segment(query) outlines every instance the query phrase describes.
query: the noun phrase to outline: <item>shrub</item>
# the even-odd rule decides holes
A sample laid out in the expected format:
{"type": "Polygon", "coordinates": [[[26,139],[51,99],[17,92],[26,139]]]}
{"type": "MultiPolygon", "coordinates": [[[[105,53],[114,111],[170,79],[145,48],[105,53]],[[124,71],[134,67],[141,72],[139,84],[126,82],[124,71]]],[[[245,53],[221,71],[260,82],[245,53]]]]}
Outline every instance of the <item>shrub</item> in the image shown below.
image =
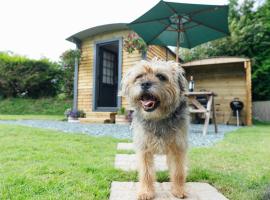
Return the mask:
{"type": "Polygon", "coordinates": [[[63,75],[62,92],[66,94],[67,97],[72,97],[73,95],[73,91],[74,73],[74,66],[76,57],[79,58],[80,56],[80,51],[78,50],[73,50],[72,49],[65,51],[60,57],[61,61],[60,62],[62,67],[63,75]]]}
{"type": "Polygon", "coordinates": [[[67,99],[67,95],[64,93],[59,93],[57,96],[58,101],[59,100],[63,100],[67,99]]]}
{"type": "Polygon", "coordinates": [[[126,113],[126,111],[124,107],[121,107],[117,112],[118,115],[125,115],[126,113]]]}
{"type": "Polygon", "coordinates": [[[62,71],[57,63],[51,62],[47,59],[35,60],[29,59],[25,57],[15,55],[11,55],[7,53],[0,53],[0,86],[1,96],[6,97],[29,97],[34,98],[55,96],[59,91],[61,87],[62,71]]]}

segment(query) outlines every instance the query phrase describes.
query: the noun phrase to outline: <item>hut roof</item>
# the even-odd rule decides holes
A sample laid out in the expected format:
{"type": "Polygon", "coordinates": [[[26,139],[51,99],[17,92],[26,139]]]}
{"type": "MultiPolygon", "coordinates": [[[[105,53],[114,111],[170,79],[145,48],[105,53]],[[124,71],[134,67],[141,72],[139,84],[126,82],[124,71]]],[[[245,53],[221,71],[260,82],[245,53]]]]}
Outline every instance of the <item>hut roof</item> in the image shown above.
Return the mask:
{"type": "MultiPolygon", "coordinates": [[[[92,27],[88,29],[81,31],[72,35],[65,40],[67,40],[76,44],[81,43],[81,41],[89,37],[100,34],[101,33],[113,31],[122,30],[130,30],[126,23],[114,23],[112,24],[108,24],[92,27]]],[[[175,52],[174,52],[169,48],[166,46],[165,46],[171,53],[175,55],[175,52]]]]}
{"type": "Polygon", "coordinates": [[[210,58],[197,60],[185,63],[184,62],[181,66],[185,67],[194,66],[208,65],[221,64],[232,63],[236,63],[248,61],[250,60],[248,58],[238,57],[213,57],[215,58],[210,58]]]}
{"type": "Polygon", "coordinates": [[[67,40],[71,42],[77,43],[77,41],[81,41],[88,37],[89,37],[102,33],[110,31],[121,30],[129,29],[126,24],[127,23],[115,23],[113,24],[107,24],[94,27],[92,27],[88,29],[84,30],[72,35],[65,40],[67,40]]]}

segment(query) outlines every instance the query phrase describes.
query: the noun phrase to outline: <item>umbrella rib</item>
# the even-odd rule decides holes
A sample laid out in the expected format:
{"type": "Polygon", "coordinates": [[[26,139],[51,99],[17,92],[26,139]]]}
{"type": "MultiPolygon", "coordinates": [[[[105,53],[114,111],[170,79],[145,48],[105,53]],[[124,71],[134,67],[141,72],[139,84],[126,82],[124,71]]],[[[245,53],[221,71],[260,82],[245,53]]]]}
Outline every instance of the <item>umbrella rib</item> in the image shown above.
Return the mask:
{"type": "Polygon", "coordinates": [[[170,26],[170,24],[168,25],[163,29],[156,35],[148,42],[146,43],[149,44],[154,40],[165,30],[170,26]]]}
{"type": "Polygon", "coordinates": [[[136,24],[146,23],[151,22],[159,21],[164,20],[170,18],[168,17],[163,17],[165,18],[154,19],[142,21],[136,22],[132,22],[130,23],[131,25],[136,24]]]}
{"type": "MultiPolygon", "coordinates": [[[[159,23],[166,25],[166,26],[170,26],[171,30],[169,31],[179,31],[177,29],[172,27],[171,24],[167,24],[163,22],[160,20],[159,19],[159,23]]],[[[168,28],[169,28],[170,27],[168,27],[168,28]]]]}

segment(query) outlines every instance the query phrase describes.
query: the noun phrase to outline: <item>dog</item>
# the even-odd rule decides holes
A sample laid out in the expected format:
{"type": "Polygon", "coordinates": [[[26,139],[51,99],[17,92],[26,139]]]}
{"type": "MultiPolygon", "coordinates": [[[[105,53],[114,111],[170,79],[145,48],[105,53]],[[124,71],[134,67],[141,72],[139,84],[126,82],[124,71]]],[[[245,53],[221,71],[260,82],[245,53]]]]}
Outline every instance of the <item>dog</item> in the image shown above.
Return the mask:
{"type": "Polygon", "coordinates": [[[150,61],[143,60],[139,62],[127,72],[123,79],[121,93],[127,100],[131,107],[134,111],[132,124],[133,130],[133,139],[134,145],[138,158],[139,183],[138,200],[145,200],[153,199],[155,195],[154,186],[155,176],[153,159],[155,154],[166,154],[167,158],[167,162],[170,174],[171,186],[171,191],[174,196],[178,198],[184,198],[186,195],[184,187],[186,176],[186,167],[187,137],[189,122],[189,117],[187,100],[184,94],[187,90],[187,81],[184,75],[184,71],[177,62],[169,61],[163,61],[156,58],[150,61]]]}

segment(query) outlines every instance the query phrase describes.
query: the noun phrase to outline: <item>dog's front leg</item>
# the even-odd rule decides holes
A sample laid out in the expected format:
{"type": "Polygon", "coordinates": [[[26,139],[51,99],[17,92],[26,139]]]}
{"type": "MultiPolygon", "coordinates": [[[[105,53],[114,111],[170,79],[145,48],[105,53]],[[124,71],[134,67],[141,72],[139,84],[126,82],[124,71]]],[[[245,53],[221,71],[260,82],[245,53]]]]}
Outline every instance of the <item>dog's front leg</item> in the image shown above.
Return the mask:
{"type": "Polygon", "coordinates": [[[186,156],[186,152],[184,151],[179,150],[177,147],[173,147],[168,151],[167,158],[167,162],[169,166],[170,176],[172,186],[171,191],[172,189],[172,194],[178,198],[183,198],[186,196],[184,188],[185,181],[186,177],[185,164],[186,156]]]}
{"type": "Polygon", "coordinates": [[[154,163],[153,158],[153,153],[144,151],[140,151],[136,153],[138,154],[138,160],[139,166],[138,164],[139,170],[139,188],[138,199],[141,200],[149,200],[154,198],[154,184],[155,174],[153,167],[154,163]]]}

